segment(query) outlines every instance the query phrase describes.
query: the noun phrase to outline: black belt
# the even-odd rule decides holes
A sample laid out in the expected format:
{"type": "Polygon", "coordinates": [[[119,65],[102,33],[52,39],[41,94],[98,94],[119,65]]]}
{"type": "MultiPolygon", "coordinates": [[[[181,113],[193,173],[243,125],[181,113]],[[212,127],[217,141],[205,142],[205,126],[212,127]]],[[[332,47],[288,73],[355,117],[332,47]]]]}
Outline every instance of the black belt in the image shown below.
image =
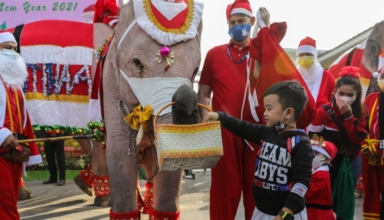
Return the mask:
{"type": "Polygon", "coordinates": [[[306,204],[307,209],[308,208],[311,208],[325,210],[330,210],[332,209],[332,205],[328,205],[312,204],[306,204]]]}

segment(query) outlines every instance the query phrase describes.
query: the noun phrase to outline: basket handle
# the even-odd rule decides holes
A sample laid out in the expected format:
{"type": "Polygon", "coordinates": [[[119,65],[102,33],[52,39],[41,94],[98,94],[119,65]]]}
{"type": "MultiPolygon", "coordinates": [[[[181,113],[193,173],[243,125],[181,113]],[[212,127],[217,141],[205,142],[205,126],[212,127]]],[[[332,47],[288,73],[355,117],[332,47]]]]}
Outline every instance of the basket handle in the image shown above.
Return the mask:
{"type": "MultiPolygon", "coordinates": [[[[157,130],[156,125],[157,119],[159,115],[163,110],[172,105],[176,103],[174,102],[172,102],[168,104],[161,108],[157,114],[155,116],[153,121],[154,135],[155,141],[157,138],[157,130]]],[[[210,112],[212,112],[212,110],[207,106],[200,103],[198,103],[198,106],[202,107],[209,111],[210,112]]]]}

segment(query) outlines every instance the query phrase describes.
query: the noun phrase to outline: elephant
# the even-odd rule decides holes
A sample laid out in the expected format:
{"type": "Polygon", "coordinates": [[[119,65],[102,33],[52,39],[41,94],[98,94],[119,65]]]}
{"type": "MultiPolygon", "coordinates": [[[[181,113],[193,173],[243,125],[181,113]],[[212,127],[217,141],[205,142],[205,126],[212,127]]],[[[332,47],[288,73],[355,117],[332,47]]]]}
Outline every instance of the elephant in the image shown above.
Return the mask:
{"type": "MultiPolygon", "coordinates": [[[[165,110],[160,114],[159,109],[167,103],[171,102],[172,96],[179,86],[185,84],[191,87],[195,77],[198,72],[201,60],[200,39],[202,28],[201,16],[202,12],[202,3],[190,1],[188,7],[195,7],[194,10],[185,9],[189,12],[196,12],[192,25],[195,30],[191,36],[182,35],[183,39],[176,42],[164,43],[155,36],[148,34],[149,29],[144,29],[140,19],[146,13],[137,11],[144,10],[151,15],[149,1],[131,0],[121,8],[118,24],[115,29],[114,36],[108,45],[108,52],[105,58],[102,76],[102,105],[106,132],[105,136],[107,165],[110,184],[111,206],[110,219],[138,219],[140,214],[136,202],[136,189],[138,170],[142,162],[148,178],[146,197],[148,191],[153,192],[153,197],[146,200],[153,201],[153,206],[149,214],[151,219],[180,219],[179,200],[182,170],[159,172],[157,160],[154,136],[156,127],[152,123],[167,124],[173,123],[170,110],[165,110]],[[135,116],[136,111],[142,115],[149,112],[148,121],[140,121],[139,129],[130,123],[135,116]],[[160,115],[157,121],[153,123],[153,117],[156,113],[160,115]]],[[[176,2],[157,1],[172,7],[176,2]]],[[[162,30],[161,34],[167,35],[167,30],[162,30]]]]}

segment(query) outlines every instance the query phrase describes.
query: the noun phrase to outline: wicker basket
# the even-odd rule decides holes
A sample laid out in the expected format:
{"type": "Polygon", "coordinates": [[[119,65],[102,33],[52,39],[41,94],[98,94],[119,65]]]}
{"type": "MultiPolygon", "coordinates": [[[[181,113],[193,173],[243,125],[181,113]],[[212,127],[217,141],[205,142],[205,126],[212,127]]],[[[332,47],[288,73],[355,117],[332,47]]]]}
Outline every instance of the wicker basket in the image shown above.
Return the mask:
{"type": "MultiPolygon", "coordinates": [[[[223,156],[223,147],[222,142],[220,122],[216,121],[189,125],[161,124],[156,124],[158,116],[164,109],[174,104],[173,102],[163,107],[157,114],[154,119],[155,142],[157,150],[158,163],[160,171],[171,171],[181,169],[196,169],[211,168],[215,167],[218,161],[223,156]]],[[[212,111],[207,106],[200,104],[198,105],[205,108],[209,111],[212,111]]]]}

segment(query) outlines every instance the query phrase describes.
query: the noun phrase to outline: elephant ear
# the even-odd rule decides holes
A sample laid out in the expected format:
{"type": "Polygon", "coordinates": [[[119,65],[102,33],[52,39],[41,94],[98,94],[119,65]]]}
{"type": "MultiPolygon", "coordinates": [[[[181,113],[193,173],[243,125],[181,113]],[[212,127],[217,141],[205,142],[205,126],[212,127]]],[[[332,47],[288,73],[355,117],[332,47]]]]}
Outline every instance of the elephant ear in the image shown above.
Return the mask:
{"type": "Polygon", "coordinates": [[[372,73],[377,71],[378,69],[378,55],[376,55],[380,52],[381,48],[381,41],[384,36],[382,36],[382,32],[384,29],[384,21],[381,21],[375,25],[372,31],[367,40],[362,62],[366,69],[367,68],[372,73]]]}

